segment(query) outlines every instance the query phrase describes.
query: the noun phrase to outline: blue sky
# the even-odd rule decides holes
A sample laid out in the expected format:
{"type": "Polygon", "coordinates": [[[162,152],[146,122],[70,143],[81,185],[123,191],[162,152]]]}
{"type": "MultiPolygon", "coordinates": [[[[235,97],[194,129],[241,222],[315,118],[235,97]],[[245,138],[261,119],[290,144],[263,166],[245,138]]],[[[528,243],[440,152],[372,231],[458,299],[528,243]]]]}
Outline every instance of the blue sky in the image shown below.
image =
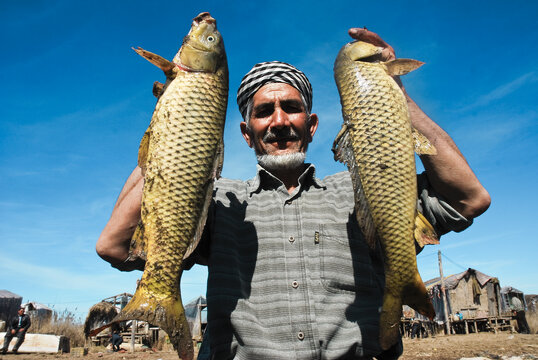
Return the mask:
{"type": "MultiPolygon", "coordinates": [[[[141,272],[123,273],[112,268],[95,254],[94,246],[124,182],[136,164],[139,141],[150,120],[155,103],[151,91],[154,80],[164,81],[162,72],[130,50],[137,45],[171,60],[177,51],[194,15],[207,10],[216,18],[226,46],[230,72],[230,95],[225,134],[224,177],[247,179],[254,175],[255,157],[241,138],[235,94],[241,77],[258,61],[279,60],[294,64],[306,73],[314,88],[314,111],[320,116],[320,126],[309,151],[308,160],[316,164],[319,177],[346,169],[333,160],[330,148],[341,123],[340,104],[331,68],[339,48],[350,40],[346,31],[351,27],[368,27],[394,46],[397,56],[425,61],[424,67],[402,78],[409,93],[422,108],[451,135],[492,197],[492,207],[465,232],[443,236],[441,245],[428,248],[417,259],[424,280],[438,276],[437,251],[442,250],[445,276],[471,267],[499,278],[502,286],[510,285],[528,293],[538,293],[536,216],[538,164],[538,117],[536,103],[538,91],[537,44],[538,1],[445,1],[335,1],[331,2],[311,1],[231,2],[219,1],[28,1],[0,0],[0,36],[3,54],[0,58],[0,127],[2,138],[0,145],[0,287],[59,310],[67,309],[84,318],[89,307],[104,298],[124,292],[133,292],[141,272]]],[[[206,268],[196,267],[183,276],[182,291],[185,302],[205,293],[206,268]]]]}

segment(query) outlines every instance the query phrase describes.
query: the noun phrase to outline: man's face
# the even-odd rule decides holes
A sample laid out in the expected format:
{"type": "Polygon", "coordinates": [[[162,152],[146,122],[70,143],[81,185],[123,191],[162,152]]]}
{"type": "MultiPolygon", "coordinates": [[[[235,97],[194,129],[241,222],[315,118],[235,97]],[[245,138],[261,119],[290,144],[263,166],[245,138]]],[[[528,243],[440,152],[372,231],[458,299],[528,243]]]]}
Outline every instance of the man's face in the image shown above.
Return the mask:
{"type": "Polygon", "coordinates": [[[25,310],[22,308],[18,310],[18,314],[22,316],[23,314],[24,316],[25,310]]]}
{"type": "Polygon", "coordinates": [[[280,155],[297,152],[305,152],[317,128],[318,122],[316,114],[311,114],[309,119],[301,99],[299,91],[292,86],[284,83],[271,83],[265,85],[258,90],[253,97],[253,106],[249,124],[241,122],[241,131],[248,145],[254,148],[257,155],[280,155]]]}

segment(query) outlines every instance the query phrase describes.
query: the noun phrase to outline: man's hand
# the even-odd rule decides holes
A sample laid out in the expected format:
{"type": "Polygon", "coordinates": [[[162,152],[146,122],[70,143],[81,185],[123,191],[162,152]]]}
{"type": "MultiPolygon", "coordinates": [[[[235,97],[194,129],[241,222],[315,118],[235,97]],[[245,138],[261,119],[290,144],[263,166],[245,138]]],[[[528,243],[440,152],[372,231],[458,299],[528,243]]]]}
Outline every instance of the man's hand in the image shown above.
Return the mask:
{"type": "Polygon", "coordinates": [[[14,329],[11,330],[12,335],[15,335],[16,334],[16,330],[14,329]]]}
{"type": "MultiPolygon", "coordinates": [[[[369,43],[380,48],[381,48],[381,53],[378,57],[377,60],[385,62],[386,61],[395,60],[396,56],[393,47],[386,42],[377,34],[364,28],[352,28],[348,30],[349,35],[354,39],[365,42],[369,43]]],[[[404,88],[399,76],[392,76],[396,82],[405,94],[405,88],[404,88]]]]}
{"type": "Polygon", "coordinates": [[[387,61],[396,59],[395,52],[392,46],[387,43],[377,34],[364,28],[351,28],[348,32],[350,36],[354,39],[366,42],[379,47],[383,49],[382,50],[380,60],[383,61],[387,61]]]}
{"type": "Polygon", "coordinates": [[[22,328],[18,330],[20,331],[18,332],[23,332],[25,330],[22,328]]]}

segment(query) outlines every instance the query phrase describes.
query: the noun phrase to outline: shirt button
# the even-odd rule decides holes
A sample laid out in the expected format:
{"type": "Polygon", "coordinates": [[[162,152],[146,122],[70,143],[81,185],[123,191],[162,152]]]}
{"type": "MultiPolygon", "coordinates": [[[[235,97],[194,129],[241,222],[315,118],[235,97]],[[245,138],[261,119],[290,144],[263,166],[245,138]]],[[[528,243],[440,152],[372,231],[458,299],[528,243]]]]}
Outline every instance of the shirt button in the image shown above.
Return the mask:
{"type": "Polygon", "coordinates": [[[299,333],[298,331],[297,338],[302,341],[305,337],[305,335],[301,330],[299,333]]]}
{"type": "Polygon", "coordinates": [[[296,288],[300,285],[299,284],[297,281],[293,281],[292,283],[292,287],[295,288],[296,288]]]}
{"type": "Polygon", "coordinates": [[[295,239],[293,238],[295,237],[291,236],[289,238],[289,242],[293,243],[295,239]]]}

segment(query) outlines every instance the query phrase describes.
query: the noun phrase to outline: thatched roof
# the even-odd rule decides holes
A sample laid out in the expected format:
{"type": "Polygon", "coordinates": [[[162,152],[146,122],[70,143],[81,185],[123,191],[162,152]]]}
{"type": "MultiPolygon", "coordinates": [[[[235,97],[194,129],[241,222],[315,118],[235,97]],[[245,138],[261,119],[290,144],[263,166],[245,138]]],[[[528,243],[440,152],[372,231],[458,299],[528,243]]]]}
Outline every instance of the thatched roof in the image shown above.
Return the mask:
{"type": "Polygon", "coordinates": [[[118,313],[117,309],[114,305],[110,303],[105,301],[101,301],[90,308],[89,312],[85,321],[84,328],[84,333],[87,338],[92,334],[92,331],[97,331],[97,329],[102,329],[106,328],[118,313]]]}

